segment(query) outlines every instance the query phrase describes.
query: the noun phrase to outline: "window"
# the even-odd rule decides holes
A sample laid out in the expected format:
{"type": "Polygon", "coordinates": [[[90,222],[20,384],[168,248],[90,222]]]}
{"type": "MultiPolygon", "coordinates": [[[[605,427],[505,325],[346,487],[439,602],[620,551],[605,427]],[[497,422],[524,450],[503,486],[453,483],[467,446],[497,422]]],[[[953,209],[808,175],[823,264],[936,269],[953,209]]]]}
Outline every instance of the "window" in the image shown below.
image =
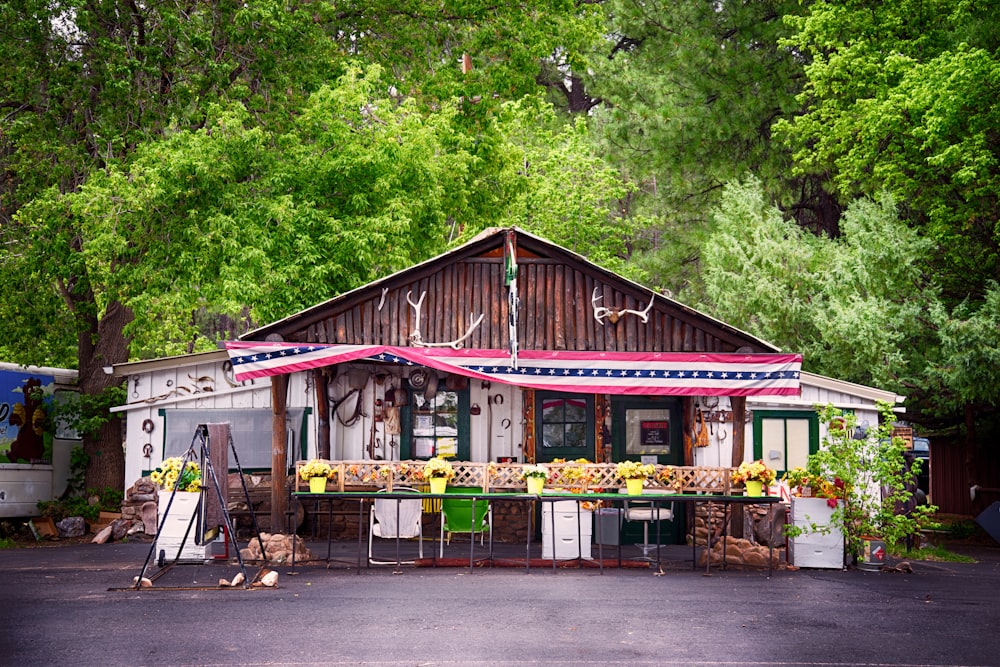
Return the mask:
{"type": "MultiPolygon", "coordinates": [[[[195,442],[195,433],[199,424],[230,422],[231,433],[241,467],[244,471],[255,470],[270,470],[272,462],[272,411],[268,409],[160,409],[159,414],[164,417],[163,459],[183,455],[195,442]]],[[[311,408],[288,408],[286,417],[287,429],[287,451],[289,465],[299,458],[306,458],[307,441],[306,422],[307,415],[311,412],[311,408]],[[296,442],[300,447],[300,455],[295,455],[296,442]]],[[[235,462],[230,459],[231,471],[235,469],[235,462]]]]}
{"type": "Polygon", "coordinates": [[[447,390],[442,382],[434,396],[429,398],[422,392],[412,391],[410,402],[405,414],[401,415],[404,426],[401,436],[401,459],[427,459],[437,455],[469,461],[469,390],[447,390]]]}
{"type": "Polygon", "coordinates": [[[657,397],[611,396],[613,461],[634,460],[672,465],[683,465],[682,401],[675,397],[657,397]]]}
{"type": "Polygon", "coordinates": [[[592,395],[572,394],[559,394],[551,392],[537,392],[536,397],[536,432],[539,445],[536,449],[536,459],[541,462],[550,461],[556,458],[564,458],[568,460],[583,458],[594,460],[594,404],[592,395]]]}
{"type": "Polygon", "coordinates": [[[776,470],[778,475],[794,467],[805,467],[809,454],[818,452],[819,440],[818,416],[815,412],[797,411],[754,411],[753,421],[754,458],[763,460],[770,467],[776,470]]]}

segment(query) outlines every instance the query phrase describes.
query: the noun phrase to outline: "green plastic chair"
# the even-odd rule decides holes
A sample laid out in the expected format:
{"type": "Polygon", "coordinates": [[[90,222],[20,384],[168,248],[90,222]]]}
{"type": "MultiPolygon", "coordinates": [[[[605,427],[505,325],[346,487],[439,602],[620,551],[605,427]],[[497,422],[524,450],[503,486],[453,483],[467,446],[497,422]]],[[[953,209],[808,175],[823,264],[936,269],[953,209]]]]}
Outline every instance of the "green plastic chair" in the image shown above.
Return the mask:
{"type": "MultiPolygon", "coordinates": [[[[442,501],[441,508],[441,537],[439,555],[442,559],[445,541],[449,544],[453,533],[470,535],[470,539],[474,539],[477,533],[480,537],[481,545],[484,544],[486,534],[492,531],[492,509],[486,499],[475,499],[475,521],[472,516],[473,503],[472,499],[454,499],[445,497],[442,501]]],[[[474,488],[452,487],[448,486],[445,493],[474,493],[481,492],[482,488],[474,488]]]]}

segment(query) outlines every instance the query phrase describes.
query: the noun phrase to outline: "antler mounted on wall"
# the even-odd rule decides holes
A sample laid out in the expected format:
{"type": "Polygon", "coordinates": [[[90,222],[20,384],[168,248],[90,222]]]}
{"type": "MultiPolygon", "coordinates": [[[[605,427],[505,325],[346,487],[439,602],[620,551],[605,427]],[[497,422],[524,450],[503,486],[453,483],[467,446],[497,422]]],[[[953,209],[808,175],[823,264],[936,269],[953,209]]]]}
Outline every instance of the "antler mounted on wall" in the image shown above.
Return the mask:
{"type": "Polygon", "coordinates": [[[655,294],[651,296],[649,304],[644,310],[640,311],[630,309],[608,308],[597,305],[600,300],[603,299],[603,295],[598,295],[598,288],[595,286],[592,296],[592,305],[594,318],[598,323],[603,324],[603,320],[606,318],[613,324],[626,315],[631,314],[635,315],[641,319],[642,323],[648,323],[648,315],[652,308],[655,298],[655,294]]]}
{"type": "Polygon", "coordinates": [[[431,343],[423,341],[420,329],[422,304],[426,295],[424,290],[416,303],[411,300],[411,291],[407,291],[407,302],[415,310],[415,324],[413,332],[409,337],[410,344],[417,347],[451,347],[454,349],[459,349],[463,343],[482,322],[485,317],[485,313],[480,314],[479,318],[474,318],[474,314],[470,313],[470,324],[467,330],[461,337],[449,342],[437,343],[431,343]]]}

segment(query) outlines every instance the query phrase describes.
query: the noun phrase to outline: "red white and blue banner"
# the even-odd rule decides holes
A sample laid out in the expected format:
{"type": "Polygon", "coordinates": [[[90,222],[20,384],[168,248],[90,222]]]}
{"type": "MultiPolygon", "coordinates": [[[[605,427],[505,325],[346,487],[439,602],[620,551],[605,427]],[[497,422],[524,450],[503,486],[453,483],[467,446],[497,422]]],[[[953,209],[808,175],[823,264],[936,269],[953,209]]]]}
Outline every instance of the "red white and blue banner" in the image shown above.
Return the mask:
{"type": "Polygon", "coordinates": [[[334,345],[244,341],[225,342],[237,381],[290,373],[353,361],[373,361],[412,366],[421,365],[443,372],[535,389],[587,393],[652,395],[732,396],[799,395],[799,380],[802,358],[799,354],[769,354],[649,353],[521,350],[517,367],[512,366],[509,350],[495,350],[384,346],[380,345],[334,345]]]}

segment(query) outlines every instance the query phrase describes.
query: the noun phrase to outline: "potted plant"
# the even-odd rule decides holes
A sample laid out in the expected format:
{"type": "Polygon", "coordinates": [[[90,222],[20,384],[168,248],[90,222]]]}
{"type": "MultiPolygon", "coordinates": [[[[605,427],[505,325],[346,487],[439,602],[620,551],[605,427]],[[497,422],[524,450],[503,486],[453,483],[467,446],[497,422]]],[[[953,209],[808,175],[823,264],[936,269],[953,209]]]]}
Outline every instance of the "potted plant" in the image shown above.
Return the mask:
{"type": "Polygon", "coordinates": [[[731,480],[735,484],[744,486],[747,496],[763,496],[763,490],[771,485],[776,480],[776,472],[765,464],[762,459],[754,461],[741,463],[739,467],[731,473],[731,480]]]}
{"type": "Polygon", "coordinates": [[[616,468],[616,473],[618,477],[625,480],[628,494],[631,495],[641,495],[643,486],[646,480],[655,473],[655,467],[651,464],[644,464],[628,460],[617,463],[616,468]]]}
{"type": "Polygon", "coordinates": [[[422,470],[422,478],[430,483],[431,493],[438,494],[444,494],[448,481],[454,477],[455,473],[452,464],[446,459],[439,457],[433,457],[427,461],[422,470]]]}
{"type": "MultiPolygon", "coordinates": [[[[787,471],[782,477],[782,481],[786,482],[791,496],[801,498],[816,498],[825,499],[827,505],[831,508],[835,508],[838,502],[844,498],[846,493],[846,486],[844,481],[837,477],[832,480],[824,478],[818,470],[810,470],[800,467],[796,467],[787,471]]],[[[810,464],[814,463],[816,459],[811,459],[810,464]]]]}
{"type": "Polygon", "coordinates": [[[525,465],[520,472],[521,478],[526,481],[528,494],[541,495],[545,483],[548,479],[548,469],[543,465],[539,464],[525,465]]]}
{"type": "Polygon", "coordinates": [[[821,479],[831,480],[842,501],[833,518],[843,531],[848,554],[858,559],[861,566],[870,570],[879,567],[886,548],[896,549],[908,538],[919,534],[922,523],[926,522],[937,508],[930,505],[917,505],[913,497],[915,478],[919,471],[907,466],[904,458],[905,444],[902,438],[892,436],[895,416],[889,403],[879,402],[878,407],[881,417],[879,424],[866,430],[857,429],[857,415],[847,414],[829,405],[817,409],[821,420],[829,426],[820,451],[810,456],[807,470],[816,472],[821,479]]]}
{"type": "Polygon", "coordinates": [[[174,491],[195,493],[201,491],[201,473],[198,463],[191,461],[186,461],[181,457],[171,457],[163,461],[160,466],[150,473],[150,479],[160,487],[162,491],[170,492],[174,491]]]}
{"type": "Polygon", "coordinates": [[[576,492],[587,493],[594,476],[594,471],[589,467],[591,463],[587,458],[580,458],[570,461],[560,458],[556,458],[551,462],[557,466],[553,474],[556,484],[565,484],[570,492],[576,492]]]}
{"type": "Polygon", "coordinates": [[[325,493],[327,479],[335,477],[335,470],[327,461],[320,459],[313,459],[300,466],[298,473],[301,478],[309,483],[311,493],[325,493]]]}

